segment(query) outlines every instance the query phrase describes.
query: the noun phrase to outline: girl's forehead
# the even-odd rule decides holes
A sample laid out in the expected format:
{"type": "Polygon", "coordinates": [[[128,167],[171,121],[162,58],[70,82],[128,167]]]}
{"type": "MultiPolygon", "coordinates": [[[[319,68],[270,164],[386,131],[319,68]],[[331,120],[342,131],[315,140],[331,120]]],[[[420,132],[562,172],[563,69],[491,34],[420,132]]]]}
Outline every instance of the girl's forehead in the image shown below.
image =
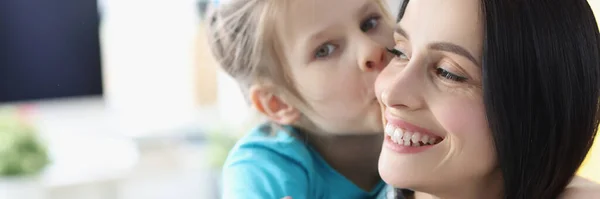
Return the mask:
{"type": "Polygon", "coordinates": [[[356,20],[361,20],[366,12],[382,9],[378,7],[377,0],[297,0],[293,1],[287,1],[288,3],[285,7],[285,11],[281,13],[281,17],[278,24],[283,40],[289,46],[295,46],[310,43],[311,41],[318,40],[329,33],[336,31],[343,31],[343,27],[349,24],[358,25],[356,20]]]}

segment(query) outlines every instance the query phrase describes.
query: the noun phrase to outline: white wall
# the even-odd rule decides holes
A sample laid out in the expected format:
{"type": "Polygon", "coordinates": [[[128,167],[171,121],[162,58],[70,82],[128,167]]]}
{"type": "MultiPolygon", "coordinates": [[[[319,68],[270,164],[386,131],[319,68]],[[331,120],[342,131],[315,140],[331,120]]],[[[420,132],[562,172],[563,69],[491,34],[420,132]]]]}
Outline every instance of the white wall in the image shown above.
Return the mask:
{"type": "Polygon", "coordinates": [[[389,7],[389,10],[394,18],[396,17],[399,11],[400,3],[401,5],[402,0],[386,0],[389,7]]]}
{"type": "Polygon", "coordinates": [[[116,113],[125,133],[134,136],[148,132],[156,132],[185,123],[190,122],[196,107],[195,101],[194,82],[194,46],[198,28],[199,18],[196,8],[197,0],[102,0],[101,4],[103,17],[101,27],[101,36],[105,98],[108,108],[116,113]]]}

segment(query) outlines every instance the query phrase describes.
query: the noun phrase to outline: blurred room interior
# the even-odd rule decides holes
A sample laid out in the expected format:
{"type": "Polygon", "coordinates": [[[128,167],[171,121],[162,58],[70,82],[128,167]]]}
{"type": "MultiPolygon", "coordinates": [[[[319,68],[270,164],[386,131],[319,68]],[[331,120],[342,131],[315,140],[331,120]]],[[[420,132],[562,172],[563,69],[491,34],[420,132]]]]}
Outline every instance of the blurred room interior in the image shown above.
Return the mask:
{"type": "MultiPolygon", "coordinates": [[[[0,107],[6,117],[17,117],[26,120],[47,147],[48,161],[40,175],[25,177],[0,175],[0,198],[19,199],[179,199],[218,198],[220,166],[228,150],[254,117],[233,80],[220,71],[207,46],[203,16],[208,5],[216,0],[186,0],[170,1],[148,0],[121,0],[33,1],[6,0],[0,3],[0,92],[0,107]]],[[[600,140],[595,145],[579,174],[600,182],[600,140]]],[[[595,11],[600,17],[600,0],[589,0],[595,11]]],[[[392,10],[396,10],[399,0],[387,0],[392,10]]],[[[0,151],[3,138],[0,133],[0,151]]]]}

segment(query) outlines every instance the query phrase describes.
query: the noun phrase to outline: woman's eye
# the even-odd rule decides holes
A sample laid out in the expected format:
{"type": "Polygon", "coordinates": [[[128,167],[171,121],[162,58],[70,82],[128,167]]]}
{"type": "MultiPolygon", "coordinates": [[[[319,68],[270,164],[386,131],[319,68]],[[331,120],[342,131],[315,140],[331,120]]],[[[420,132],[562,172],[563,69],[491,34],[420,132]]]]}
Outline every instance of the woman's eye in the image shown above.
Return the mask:
{"type": "Polygon", "coordinates": [[[370,17],[364,21],[360,24],[360,28],[363,32],[367,32],[372,29],[374,29],[378,25],[380,17],[370,17]]]}
{"type": "Polygon", "coordinates": [[[336,49],[337,48],[335,45],[331,44],[325,44],[321,46],[315,51],[315,58],[322,58],[330,56],[336,49]]]}
{"type": "Polygon", "coordinates": [[[455,81],[458,82],[463,82],[467,80],[467,79],[468,78],[457,75],[456,75],[442,68],[437,68],[436,71],[437,75],[438,75],[449,80],[455,81]]]}
{"type": "Polygon", "coordinates": [[[407,60],[409,59],[407,55],[401,51],[397,49],[393,48],[386,48],[387,51],[392,54],[398,58],[402,60],[407,60]]]}

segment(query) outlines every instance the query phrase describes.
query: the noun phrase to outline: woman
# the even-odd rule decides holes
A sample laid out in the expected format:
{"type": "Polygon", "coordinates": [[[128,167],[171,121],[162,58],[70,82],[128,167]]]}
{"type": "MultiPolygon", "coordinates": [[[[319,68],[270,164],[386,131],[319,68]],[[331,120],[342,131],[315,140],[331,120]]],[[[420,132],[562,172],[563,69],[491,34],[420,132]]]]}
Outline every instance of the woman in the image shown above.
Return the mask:
{"type": "Polygon", "coordinates": [[[416,191],[412,198],[477,199],[500,199],[600,198],[598,186],[580,179],[572,180],[588,151],[596,132],[600,81],[600,40],[597,26],[590,8],[585,0],[562,1],[509,0],[426,0],[404,1],[394,36],[396,43],[389,51],[396,56],[381,74],[376,83],[376,93],[382,106],[386,136],[379,162],[379,172],[384,180],[395,187],[412,189],[416,191]]]}

